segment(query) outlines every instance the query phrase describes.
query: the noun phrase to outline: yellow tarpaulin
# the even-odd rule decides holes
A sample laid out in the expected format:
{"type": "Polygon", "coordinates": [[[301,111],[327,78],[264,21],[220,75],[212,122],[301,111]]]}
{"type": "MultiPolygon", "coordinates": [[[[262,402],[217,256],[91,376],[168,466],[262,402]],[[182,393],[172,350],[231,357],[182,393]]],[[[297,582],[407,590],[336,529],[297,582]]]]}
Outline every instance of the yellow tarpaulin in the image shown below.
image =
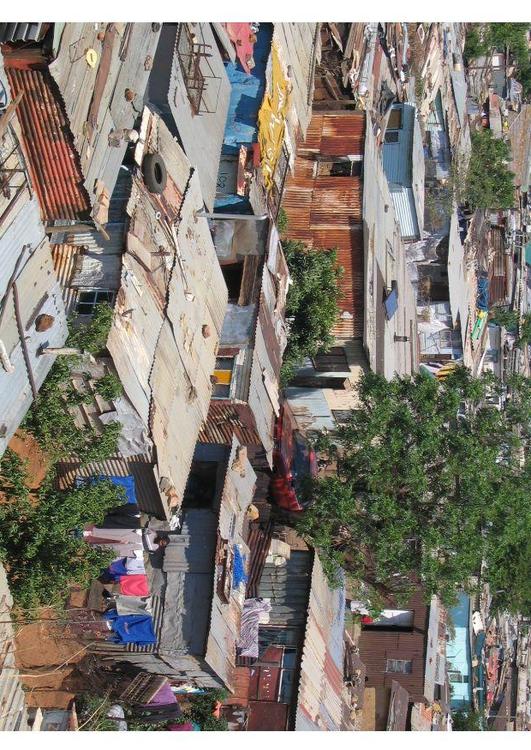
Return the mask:
{"type": "Polygon", "coordinates": [[[273,177],[276,165],[281,154],[284,137],[286,119],[289,106],[290,84],[284,75],[278,51],[273,43],[272,50],[272,61],[271,88],[265,95],[258,117],[259,130],[258,137],[262,170],[266,187],[269,191],[273,185],[273,177]]]}

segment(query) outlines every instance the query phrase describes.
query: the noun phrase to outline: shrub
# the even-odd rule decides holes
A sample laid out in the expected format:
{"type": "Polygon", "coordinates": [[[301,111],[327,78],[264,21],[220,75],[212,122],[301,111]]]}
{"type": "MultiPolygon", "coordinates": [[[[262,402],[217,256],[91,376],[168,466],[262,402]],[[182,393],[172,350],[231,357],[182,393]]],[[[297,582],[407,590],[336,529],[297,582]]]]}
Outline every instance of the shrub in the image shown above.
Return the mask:
{"type": "Polygon", "coordinates": [[[84,325],[75,326],[75,319],[73,328],[67,340],[67,346],[76,347],[84,351],[87,351],[95,355],[100,353],[105,349],[107,340],[112,322],[113,313],[113,309],[107,302],[96,304],[94,309],[94,313],[91,320],[88,324],[84,325]]]}
{"type": "Polygon", "coordinates": [[[96,382],[96,392],[106,400],[111,401],[119,397],[123,394],[123,387],[121,382],[117,375],[113,373],[108,373],[98,380],[96,382]]]}

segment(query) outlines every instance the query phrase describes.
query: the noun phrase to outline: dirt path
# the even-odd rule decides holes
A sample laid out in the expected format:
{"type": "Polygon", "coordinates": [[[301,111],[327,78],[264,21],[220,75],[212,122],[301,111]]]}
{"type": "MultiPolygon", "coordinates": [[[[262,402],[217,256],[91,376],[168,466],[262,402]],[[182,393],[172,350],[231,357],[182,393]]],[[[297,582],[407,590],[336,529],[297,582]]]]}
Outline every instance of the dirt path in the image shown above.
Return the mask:
{"type": "Polygon", "coordinates": [[[49,458],[41,449],[38,443],[32,435],[20,429],[19,428],[9,443],[9,448],[15,452],[26,464],[27,477],[26,484],[30,490],[34,490],[38,489],[46,476],[51,462],[49,458]]]}

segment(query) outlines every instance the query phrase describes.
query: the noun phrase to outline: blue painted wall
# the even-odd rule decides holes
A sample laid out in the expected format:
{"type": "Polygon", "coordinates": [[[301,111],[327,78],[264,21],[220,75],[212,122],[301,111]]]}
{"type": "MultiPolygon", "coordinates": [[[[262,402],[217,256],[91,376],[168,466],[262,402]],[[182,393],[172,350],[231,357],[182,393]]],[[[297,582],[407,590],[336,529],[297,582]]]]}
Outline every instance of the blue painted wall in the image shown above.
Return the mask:
{"type": "Polygon", "coordinates": [[[470,646],[470,597],[462,592],[459,596],[459,602],[450,612],[451,619],[454,625],[455,635],[447,644],[446,650],[449,676],[452,689],[451,702],[451,709],[465,709],[471,706],[472,700],[472,664],[470,646]],[[452,673],[456,673],[457,680],[453,677],[452,673]]]}

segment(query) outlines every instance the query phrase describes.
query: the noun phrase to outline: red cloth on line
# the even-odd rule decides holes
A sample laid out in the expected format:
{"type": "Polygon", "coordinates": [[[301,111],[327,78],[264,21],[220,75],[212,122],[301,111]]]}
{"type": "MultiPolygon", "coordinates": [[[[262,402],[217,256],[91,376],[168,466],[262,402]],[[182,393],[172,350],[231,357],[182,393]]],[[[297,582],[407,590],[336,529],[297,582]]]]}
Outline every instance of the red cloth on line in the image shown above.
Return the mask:
{"type": "Polygon", "coordinates": [[[141,597],[145,596],[149,596],[149,589],[146,574],[136,574],[134,575],[120,576],[120,589],[122,594],[130,596],[137,596],[141,597]]]}

